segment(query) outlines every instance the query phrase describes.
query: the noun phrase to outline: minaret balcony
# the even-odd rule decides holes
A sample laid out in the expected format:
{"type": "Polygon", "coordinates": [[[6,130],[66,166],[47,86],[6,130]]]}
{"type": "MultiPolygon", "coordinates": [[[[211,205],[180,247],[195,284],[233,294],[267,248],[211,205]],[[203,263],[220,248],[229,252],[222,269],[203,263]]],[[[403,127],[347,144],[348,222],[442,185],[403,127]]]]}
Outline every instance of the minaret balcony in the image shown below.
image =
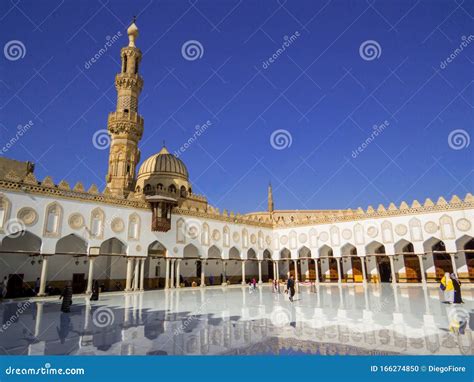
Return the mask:
{"type": "Polygon", "coordinates": [[[144,120],[137,112],[131,111],[117,111],[109,113],[108,119],[108,123],[110,124],[116,122],[125,122],[123,121],[136,123],[139,125],[143,127],[144,120]]]}

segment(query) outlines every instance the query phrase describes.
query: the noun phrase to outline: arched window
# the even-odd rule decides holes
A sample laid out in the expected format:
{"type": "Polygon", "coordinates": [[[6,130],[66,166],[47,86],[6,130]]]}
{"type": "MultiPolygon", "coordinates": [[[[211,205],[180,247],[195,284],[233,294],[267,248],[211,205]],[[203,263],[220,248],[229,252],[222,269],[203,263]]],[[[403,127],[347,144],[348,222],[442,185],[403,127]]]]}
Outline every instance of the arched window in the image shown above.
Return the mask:
{"type": "Polygon", "coordinates": [[[447,239],[454,239],[455,235],[454,229],[453,222],[451,217],[447,215],[443,215],[440,219],[440,226],[442,239],[446,240],[447,239]]]}
{"type": "Polygon", "coordinates": [[[104,229],[104,225],[105,215],[103,211],[99,208],[97,208],[92,211],[91,216],[90,235],[94,238],[102,238],[104,229]]]}
{"type": "Polygon", "coordinates": [[[152,188],[150,184],[146,184],[144,188],[144,193],[147,194],[151,192],[152,188]]]}
{"type": "Polygon", "coordinates": [[[177,190],[175,184],[174,186],[173,184],[169,186],[168,191],[171,193],[176,193],[177,190]]]}
{"type": "Polygon", "coordinates": [[[51,203],[53,204],[48,205],[46,209],[45,223],[44,228],[44,236],[58,236],[60,232],[62,213],[62,209],[60,205],[56,203],[51,203]]]}
{"type": "Polygon", "coordinates": [[[333,226],[330,228],[330,232],[331,244],[334,246],[339,246],[340,244],[340,234],[339,229],[337,226],[333,226]]]}
{"type": "Polygon", "coordinates": [[[189,187],[188,192],[190,194],[192,194],[192,189],[193,188],[189,187]]]}
{"type": "Polygon", "coordinates": [[[126,73],[127,69],[127,57],[128,56],[124,55],[123,60],[123,67],[122,69],[123,73],[126,73]]]}
{"type": "Polygon", "coordinates": [[[180,196],[182,197],[186,197],[186,190],[185,186],[181,186],[180,191],[180,196]]]}
{"type": "Polygon", "coordinates": [[[180,218],[177,222],[176,225],[177,230],[176,231],[176,239],[178,243],[185,243],[185,231],[184,233],[185,228],[185,224],[184,220],[180,218]]]}
{"type": "Polygon", "coordinates": [[[156,187],[157,187],[157,190],[161,190],[159,191],[163,190],[163,184],[159,183],[158,183],[156,187]]]}
{"type": "Polygon", "coordinates": [[[230,245],[230,231],[229,227],[225,226],[223,229],[223,243],[225,247],[229,247],[230,245]]]}
{"type": "Polygon", "coordinates": [[[363,226],[359,223],[354,226],[354,237],[356,244],[360,245],[365,243],[365,240],[363,226]]]}
{"type": "Polygon", "coordinates": [[[209,235],[210,229],[208,224],[206,223],[204,223],[202,227],[201,238],[201,243],[204,245],[209,245],[209,235]]]}
{"type": "Polygon", "coordinates": [[[393,241],[393,233],[392,226],[391,222],[387,221],[384,221],[381,226],[382,230],[382,237],[384,242],[387,243],[392,243],[393,241]]]}
{"type": "Polygon", "coordinates": [[[412,218],[409,222],[410,233],[412,242],[413,241],[419,241],[423,240],[423,235],[421,225],[421,221],[416,218],[412,218]]]}
{"type": "Polygon", "coordinates": [[[10,207],[11,205],[9,201],[5,196],[1,195],[0,196],[0,231],[3,231],[8,220],[10,211],[10,207]]]}
{"type": "Polygon", "coordinates": [[[136,192],[139,193],[140,193],[141,189],[140,186],[137,186],[136,188],[136,192]]]}
{"type": "Polygon", "coordinates": [[[137,240],[139,239],[140,225],[140,219],[138,215],[137,214],[133,214],[129,217],[128,238],[132,240],[137,240]]]}
{"type": "Polygon", "coordinates": [[[242,240],[243,248],[248,248],[249,242],[249,237],[247,229],[243,229],[242,234],[242,240]]]}
{"type": "Polygon", "coordinates": [[[258,245],[259,249],[263,249],[264,247],[264,236],[262,231],[258,231],[258,245]]]}

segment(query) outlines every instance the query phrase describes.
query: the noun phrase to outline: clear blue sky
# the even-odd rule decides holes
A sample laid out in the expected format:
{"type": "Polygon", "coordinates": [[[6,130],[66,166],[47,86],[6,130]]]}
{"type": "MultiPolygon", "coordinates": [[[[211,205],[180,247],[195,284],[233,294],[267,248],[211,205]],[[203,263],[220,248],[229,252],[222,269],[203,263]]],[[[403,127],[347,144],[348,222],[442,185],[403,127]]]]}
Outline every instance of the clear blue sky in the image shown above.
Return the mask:
{"type": "Polygon", "coordinates": [[[35,161],[38,179],[50,174],[57,183],[64,178],[72,185],[77,181],[104,187],[108,150],[97,150],[92,144],[93,133],[106,127],[108,113],[115,108],[114,76],[119,70],[119,49],[128,43],[125,30],[134,14],[141,34],[136,44],[145,52],[140,70],[145,82],[139,109],[145,120],[145,132],[141,145],[142,161],[160,149],[164,139],[170,151],[174,151],[192,136],[196,125],[210,120],[213,124],[181,157],[188,166],[195,192],[206,195],[213,205],[241,212],[266,209],[267,181],[273,181],[276,209],[354,208],[431,197],[461,195],[473,190],[473,142],[458,150],[451,149],[447,136],[456,129],[468,140],[472,137],[474,40],[441,69],[440,65],[473,31],[474,2],[436,1],[192,1],[1,1],[0,6],[1,47],[13,40],[20,40],[25,47],[24,57],[12,61],[1,55],[0,128],[2,146],[14,136],[18,125],[32,120],[34,124],[5,155],[14,159],[35,161]],[[180,48],[188,40],[198,40],[203,47],[202,57],[192,61],[184,59],[180,48]],[[288,130],[292,140],[290,147],[276,151],[269,142],[273,131],[288,130]],[[359,47],[367,40],[375,40],[380,47],[377,57],[371,60],[361,58],[359,47]],[[390,124],[355,159],[353,153],[373,132],[373,127],[386,121],[390,124]],[[88,69],[84,66],[119,30],[123,36],[88,69]],[[300,34],[267,68],[262,67],[290,35],[300,34]]]}

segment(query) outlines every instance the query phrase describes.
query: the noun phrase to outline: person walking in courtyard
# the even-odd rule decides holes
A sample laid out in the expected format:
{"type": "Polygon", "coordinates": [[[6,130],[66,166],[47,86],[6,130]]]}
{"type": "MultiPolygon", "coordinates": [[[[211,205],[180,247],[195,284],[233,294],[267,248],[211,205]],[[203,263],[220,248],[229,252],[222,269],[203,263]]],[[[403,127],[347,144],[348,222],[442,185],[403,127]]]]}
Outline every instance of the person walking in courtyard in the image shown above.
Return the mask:
{"type": "Polygon", "coordinates": [[[60,299],[62,299],[61,311],[65,313],[69,313],[70,311],[70,307],[72,304],[72,290],[71,283],[68,281],[65,286],[60,296],[60,299]]]}
{"type": "Polygon", "coordinates": [[[38,277],[35,282],[35,294],[36,296],[39,292],[40,286],[40,278],[38,277]]]}
{"type": "Polygon", "coordinates": [[[256,279],[254,278],[253,277],[251,283],[254,290],[256,290],[256,279]]]}
{"type": "Polygon", "coordinates": [[[289,295],[289,299],[292,303],[293,302],[293,298],[295,294],[295,282],[293,278],[293,276],[290,276],[287,283],[287,290],[289,295]]]}
{"type": "Polygon", "coordinates": [[[449,304],[453,303],[454,299],[454,289],[453,282],[448,272],[447,271],[441,280],[440,284],[440,288],[444,293],[444,303],[448,303],[449,304]]]}
{"type": "Polygon", "coordinates": [[[98,301],[99,299],[99,295],[100,291],[99,284],[97,280],[96,279],[93,283],[92,289],[92,293],[90,299],[92,301],[98,301]]]}
{"type": "Polygon", "coordinates": [[[461,283],[457,277],[454,273],[450,273],[452,274],[450,275],[453,285],[454,290],[454,294],[453,303],[456,304],[464,303],[462,299],[461,292],[461,283]]]}

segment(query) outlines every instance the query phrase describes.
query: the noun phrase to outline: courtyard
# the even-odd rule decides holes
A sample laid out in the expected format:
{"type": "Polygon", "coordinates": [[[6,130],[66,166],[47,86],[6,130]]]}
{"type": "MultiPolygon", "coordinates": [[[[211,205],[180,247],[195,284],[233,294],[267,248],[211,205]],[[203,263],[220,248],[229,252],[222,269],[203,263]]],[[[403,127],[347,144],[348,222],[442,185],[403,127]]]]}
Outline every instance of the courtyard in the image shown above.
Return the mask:
{"type": "Polygon", "coordinates": [[[463,287],[464,305],[442,304],[437,284],[424,288],[420,285],[392,285],[383,283],[364,286],[359,284],[324,284],[312,286],[301,284],[292,304],[285,293],[274,293],[271,287],[265,284],[254,290],[241,286],[172,289],[127,293],[102,293],[99,301],[90,302],[86,295],[74,295],[70,313],[61,313],[58,297],[38,298],[26,300],[6,300],[0,304],[0,355],[247,355],[266,354],[293,355],[316,354],[326,355],[345,354],[375,355],[410,354],[426,355],[441,354],[473,354],[472,331],[468,324],[464,334],[454,334],[448,330],[452,319],[472,317],[474,288],[470,285],[463,287]]]}

